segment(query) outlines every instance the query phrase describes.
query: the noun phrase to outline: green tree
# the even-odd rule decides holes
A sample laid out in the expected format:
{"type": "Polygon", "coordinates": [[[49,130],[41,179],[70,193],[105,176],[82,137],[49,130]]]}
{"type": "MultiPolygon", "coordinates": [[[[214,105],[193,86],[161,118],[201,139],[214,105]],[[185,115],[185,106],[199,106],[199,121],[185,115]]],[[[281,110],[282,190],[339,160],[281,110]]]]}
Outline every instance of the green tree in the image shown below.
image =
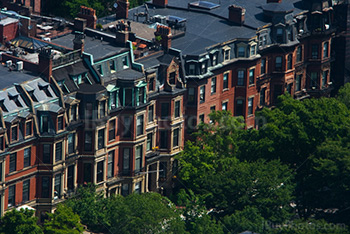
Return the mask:
{"type": "Polygon", "coordinates": [[[343,87],[342,86],[338,92],[337,97],[338,100],[346,105],[349,110],[350,108],[350,83],[346,83],[343,87]]]}
{"type": "Polygon", "coordinates": [[[6,213],[0,220],[0,233],[5,234],[42,234],[43,232],[40,226],[37,225],[37,219],[34,215],[34,211],[26,209],[22,209],[18,211],[14,209],[6,213]]]}
{"type": "Polygon", "coordinates": [[[45,221],[44,226],[44,232],[48,234],[79,234],[83,232],[85,230],[80,222],[80,217],[76,214],[73,212],[71,208],[65,205],[59,205],[53,214],[49,213],[49,215],[48,213],[49,219],[45,221]]]}

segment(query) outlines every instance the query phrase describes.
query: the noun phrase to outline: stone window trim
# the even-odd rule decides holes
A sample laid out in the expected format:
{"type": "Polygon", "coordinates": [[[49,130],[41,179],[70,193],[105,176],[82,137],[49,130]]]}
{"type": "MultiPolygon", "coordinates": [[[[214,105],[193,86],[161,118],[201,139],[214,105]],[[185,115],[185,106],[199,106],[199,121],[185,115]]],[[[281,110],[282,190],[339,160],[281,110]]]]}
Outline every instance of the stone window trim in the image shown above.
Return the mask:
{"type": "Polygon", "coordinates": [[[182,96],[179,96],[173,99],[174,106],[174,110],[172,115],[174,119],[177,119],[182,117],[183,115],[182,110],[183,112],[183,108],[181,107],[183,107],[182,102],[182,96]],[[175,114],[175,106],[177,101],[180,101],[180,105],[179,109],[180,108],[179,112],[180,112],[178,117],[175,116],[176,112],[175,114]]]}
{"type": "Polygon", "coordinates": [[[254,82],[251,84],[249,84],[249,87],[254,86],[255,86],[257,75],[257,67],[255,66],[251,66],[253,67],[249,67],[248,70],[248,80],[250,77],[250,71],[253,70],[254,70],[253,73],[254,73],[253,76],[254,82]]]}
{"type": "Polygon", "coordinates": [[[231,52],[231,47],[230,47],[227,45],[222,48],[223,52],[223,61],[227,61],[230,60],[231,52]],[[228,53],[228,58],[226,58],[226,56],[228,53]]]}
{"type": "Polygon", "coordinates": [[[228,90],[229,90],[229,83],[228,85],[229,81],[230,71],[225,71],[223,74],[223,79],[222,77],[223,81],[222,83],[223,87],[222,91],[224,92],[228,90]],[[224,78],[226,74],[227,76],[227,82],[226,80],[227,84],[227,86],[225,89],[224,84],[224,78]]]}

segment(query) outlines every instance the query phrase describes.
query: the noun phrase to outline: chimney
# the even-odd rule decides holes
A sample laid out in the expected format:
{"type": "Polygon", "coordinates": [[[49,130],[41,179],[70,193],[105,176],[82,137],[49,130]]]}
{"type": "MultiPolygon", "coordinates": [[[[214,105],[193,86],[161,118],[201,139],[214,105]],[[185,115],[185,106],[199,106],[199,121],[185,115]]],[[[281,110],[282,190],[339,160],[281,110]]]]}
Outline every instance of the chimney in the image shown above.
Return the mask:
{"type": "Polygon", "coordinates": [[[87,22],[87,20],[85,19],[79,18],[75,18],[74,21],[74,28],[75,30],[80,32],[84,32],[87,22]]]}
{"type": "Polygon", "coordinates": [[[84,40],[85,36],[83,32],[80,32],[76,31],[75,34],[75,38],[73,40],[73,49],[75,50],[79,50],[81,51],[80,54],[83,54],[84,50],[84,40]]]}
{"type": "Polygon", "coordinates": [[[229,21],[230,21],[237,24],[242,25],[244,24],[245,18],[245,14],[246,10],[243,8],[239,6],[234,5],[230,5],[228,9],[229,9],[229,21]]]}
{"type": "Polygon", "coordinates": [[[51,47],[45,47],[41,49],[39,53],[39,59],[38,72],[43,76],[50,82],[50,81],[52,74],[53,60],[53,56],[51,47]]]}
{"type": "Polygon", "coordinates": [[[130,4],[128,0],[117,0],[117,5],[118,5],[116,9],[116,17],[117,21],[119,19],[127,19],[128,17],[129,6],[130,4]]]}
{"type": "Polygon", "coordinates": [[[166,26],[158,25],[155,34],[156,40],[160,41],[161,44],[163,48],[167,51],[171,48],[171,38],[172,40],[171,28],[166,26]]]}
{"type": "Polygon", "coordinates": [[[84,6],[80,6],[80,13],[78,15],[79,18],[86,19],[87,24],[86,26],[93,29],[96,29],[96,23],[97,19],[96,14],[96,10],[84,6]]]}
{"type": "Polygon", "coordinates": [[[160,7],[164,7],[163,8],[167,6],[168,4],[168,0],[152,0],[152,4],[160,7]]]}
{"type": "Polygon", "coordinates": [[[121,20],[117,22],[116,27],[116,41],[117,45],[120,45],[125,46],[126,43],[129,39],[129,28],[128,24],[123,21],[125,20],[121,20]]]}
{"type": "Polygon", "coordinates": [[[283,1],[281,0],[267,0],[267,3],[280,3],[283,1]]]}

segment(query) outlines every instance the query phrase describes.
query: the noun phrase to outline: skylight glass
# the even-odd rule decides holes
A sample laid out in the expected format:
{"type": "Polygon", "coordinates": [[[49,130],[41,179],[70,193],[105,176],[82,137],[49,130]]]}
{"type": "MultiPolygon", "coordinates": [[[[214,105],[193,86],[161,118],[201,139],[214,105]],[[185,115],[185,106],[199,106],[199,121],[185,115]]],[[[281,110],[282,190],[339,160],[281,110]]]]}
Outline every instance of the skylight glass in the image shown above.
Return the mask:
{"type": "Polygon", "coordinates": [[[220,5],[218,4],[206,1],[198,1],[194,2],[188,4],[192,7],[204,9],[209,10],[219,7],[220,5]]]}

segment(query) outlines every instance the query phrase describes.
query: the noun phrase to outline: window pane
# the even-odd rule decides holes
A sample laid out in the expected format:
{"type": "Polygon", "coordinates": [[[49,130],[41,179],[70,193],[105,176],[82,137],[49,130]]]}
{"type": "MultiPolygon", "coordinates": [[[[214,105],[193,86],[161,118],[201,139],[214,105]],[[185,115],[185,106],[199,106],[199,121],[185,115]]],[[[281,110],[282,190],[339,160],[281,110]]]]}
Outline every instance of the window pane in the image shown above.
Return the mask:
{"type": "Polygon", "coordinates": [[[27,148],[24,150],[24,167],[26,167],[30,166],[31,158],[31,147],[27,148]]]}
{"type": "Polygon", "coordinates": [[[108,162],[107,173],[107,177],[109,178],[113,177],[113,173],[114,175],[113,171],[114,167],[113,168],[114,162],[114,151],[112,151],[108,153],[108,162]]]}
{"type": "Polygon", "coordinates": [[[173,133],[173,147],[175,147],[179,146],[179,129],[175,129],[173,133]]]}
{"type": "Polygon", "coordinates": [[[61,174],[56,174],[54,180],[55,180],[54,185],[54,199],[57,199],[61,197],[61,174]]]}
{"type": "Polygon", "coordinates": [[[103,181],[104,177],[103,179],[104,170],[103,172],[103,167],[104,161],[100,161],[102,162],[98,162],[97,167],[97,182],[99,182],[103,181]]]}
{"type": "Polygon", "coordinates": [[[68,137],[68,153],[71,154],[75,152],[75,134],[73,133],[71,134],[69,134],[68,137]]]}
{"type": "Polygon", "coordinates": [[[25,202],[29,200],[30,188],[30,180],[27,180],[23,182],[22,198],[22,202],[25,202]]]}
{"type": "Polygon", "coordinates": [[[154,107],[152,104],[150,107],[149,105],[148,112],[148,122],[153,122],[154,116],[154,107]]]}
{"type": "Polygon", "coordinates": [[[104,143],[104,129],[102,129],[98,131],[98,149],[102,149],[103,148],[105,144],[104,143]]]}
{"type": "Polygon", "coordinates": [[[86,132],[85,131],[85,136],[84,140],[85,138],[84,147],[84,151],[92,151],[93,146],[92,143],[92,132],[90,131],[86,132]]]}
{"type": "Polygon", "coordinates": [[[18,154],[14,153],[10,155],[10,159],[9,172],[13,172],[16,171],[17,155],[18,154]]]}
{"type": "Polygon", "coordinates": [[[175,101],[175,118],[176,118],[180,116],[180,101],[175,101]]]}
{"type": "Polygon", "coordinates": [[[58,142],[60,143],[56,143],[55,156],[55,162],[62,160],[62,142],[58,142]]]}

